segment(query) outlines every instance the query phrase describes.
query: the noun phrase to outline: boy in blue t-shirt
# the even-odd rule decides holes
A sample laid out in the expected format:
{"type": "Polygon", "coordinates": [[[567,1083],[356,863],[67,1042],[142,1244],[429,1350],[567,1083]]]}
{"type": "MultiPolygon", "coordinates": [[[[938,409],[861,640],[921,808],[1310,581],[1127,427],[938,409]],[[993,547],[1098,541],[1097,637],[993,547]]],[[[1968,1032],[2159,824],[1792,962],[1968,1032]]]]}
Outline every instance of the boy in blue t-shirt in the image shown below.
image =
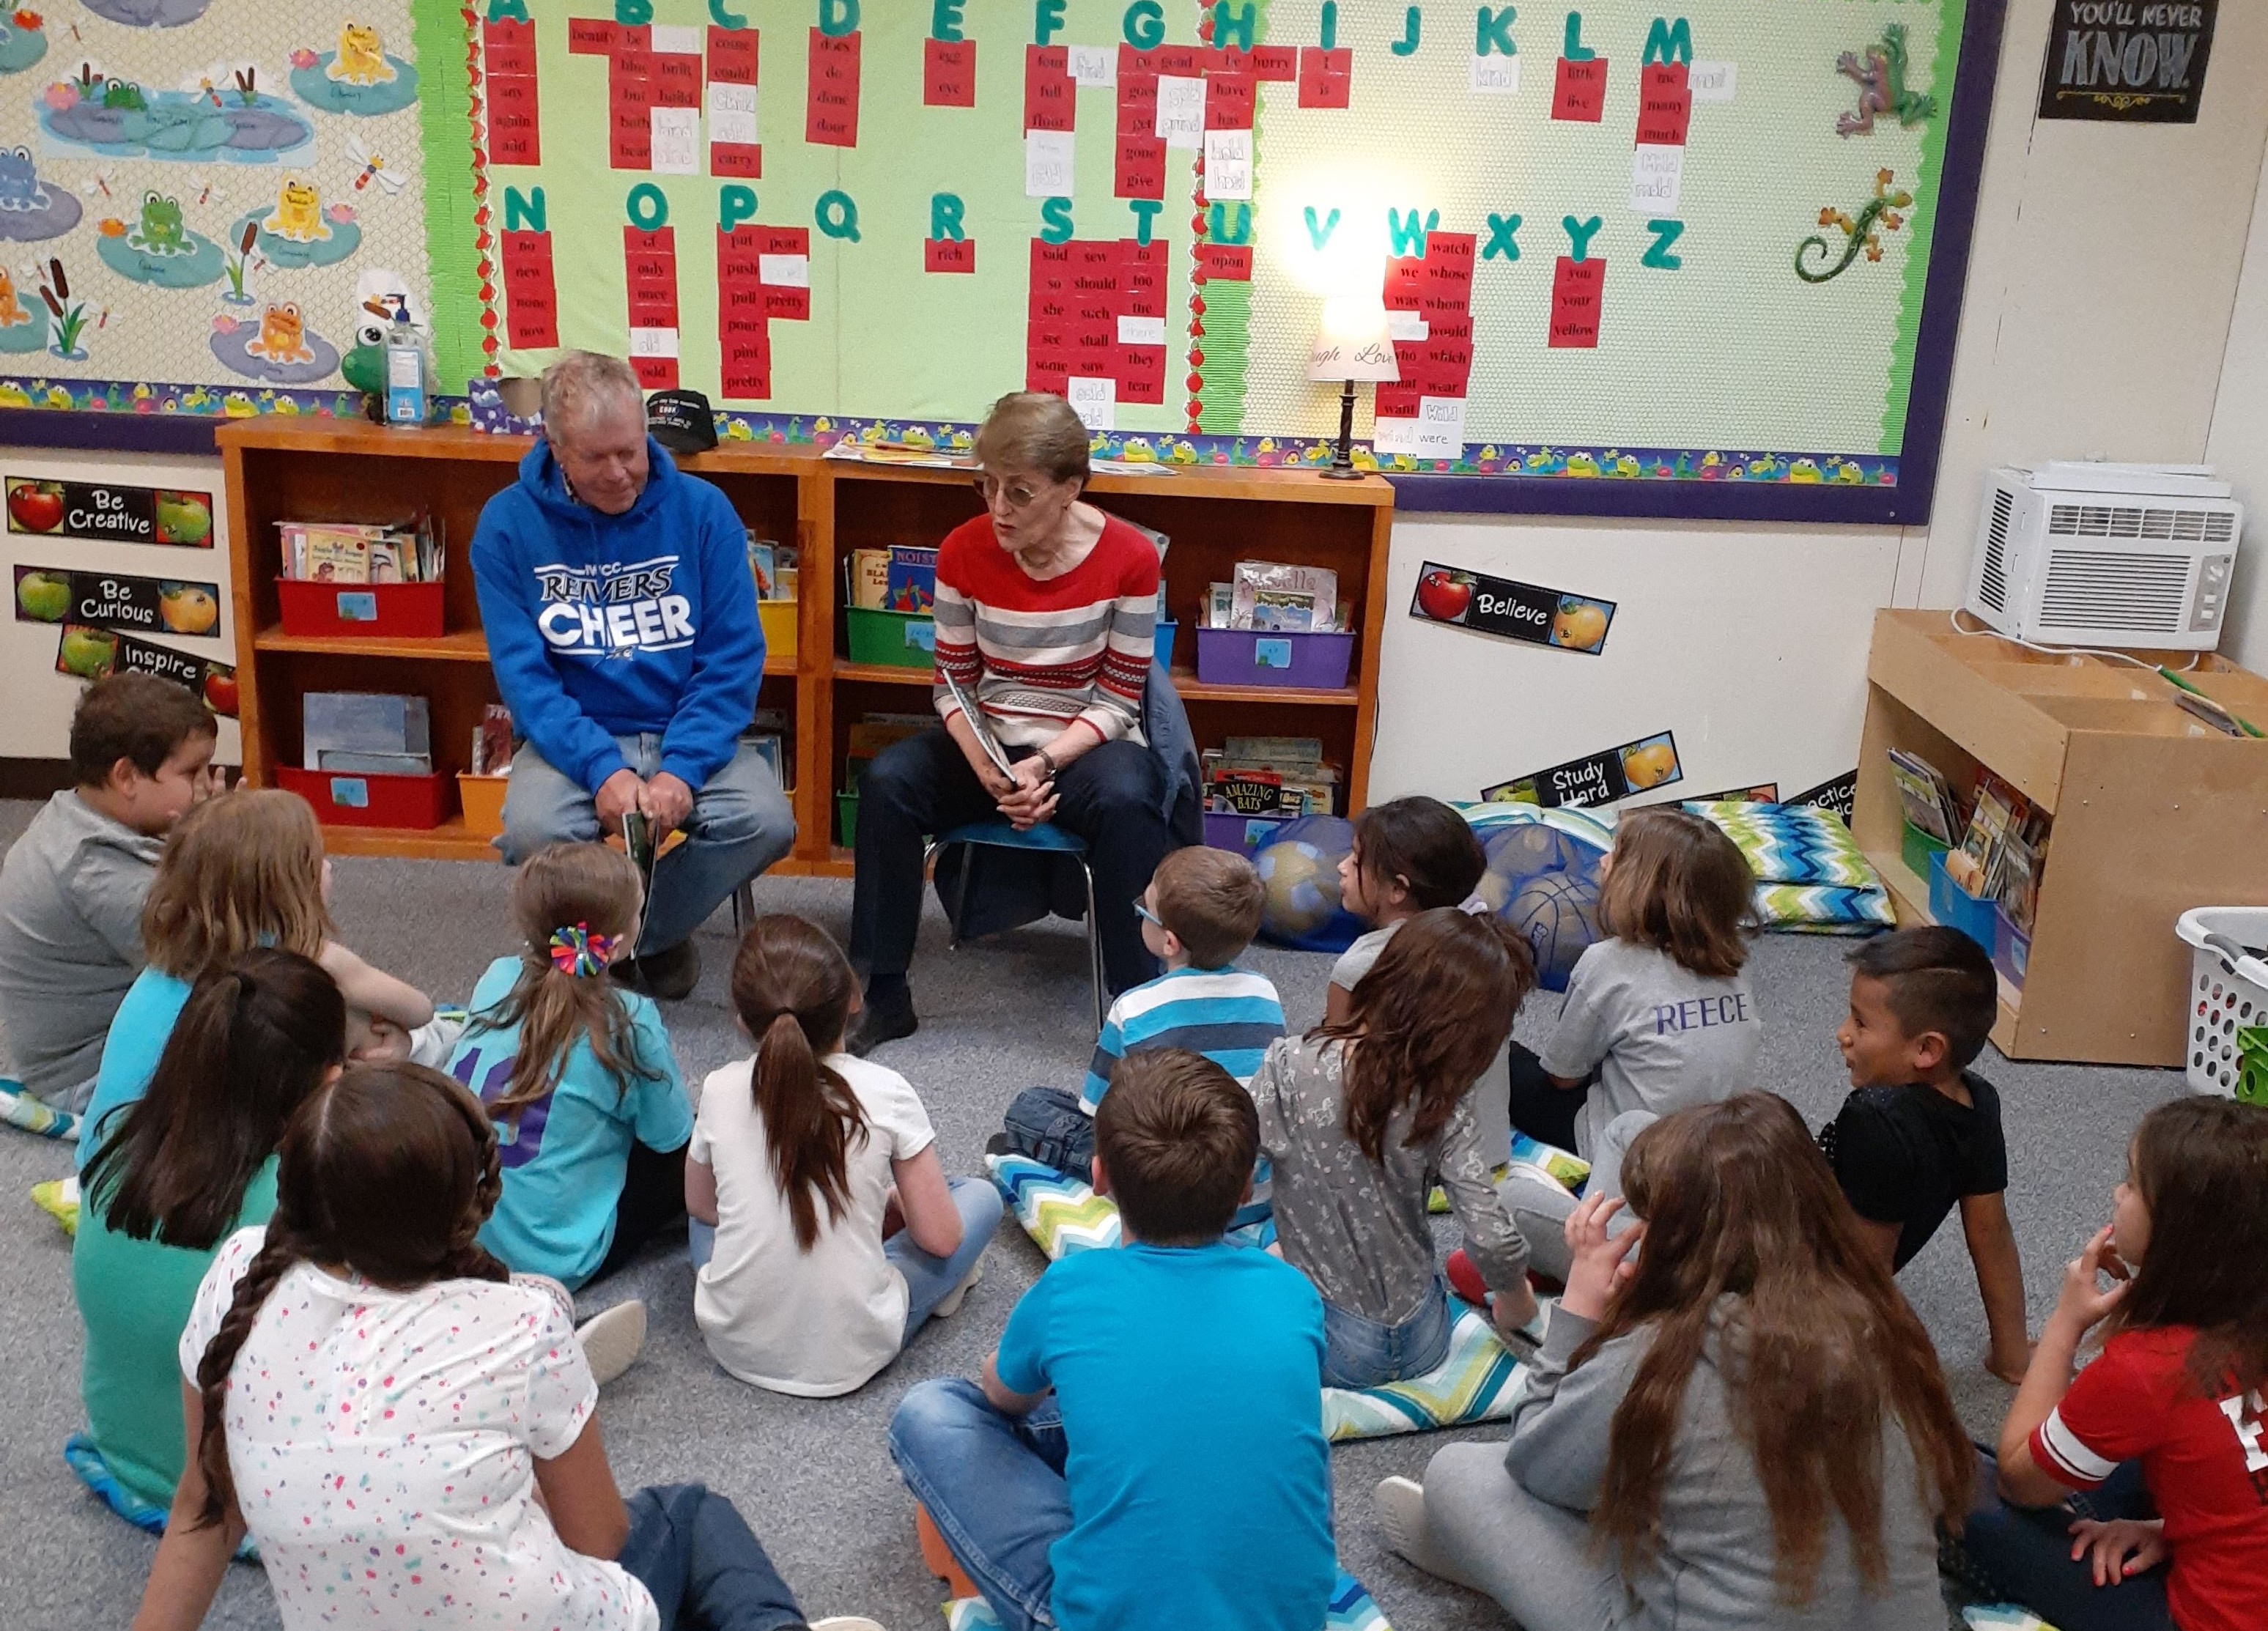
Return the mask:
{"type": "MultiPolygon", "coordinates": [[[[1234,966],[1259,928],[1264,888],[1248,860],[1230,852],[1198,846],[1174,851],[1160,863],[1136,907],[1145,947],[1165,966],[1160,977],[1121,993],[1108,1011],[1080,1092],[1037,1086],[1020,1092],[1006,1112],[1005,1129],[988,1146],[991,1153],[1018,1152],[1074,1176],[1085,1175],[1094,1152],[1094,1118],[1123,1060],[1145,1049],[1179,1048],[1202,1054],[1248,1087],[1270,1044],[1285,1033],[1278,993],[1266,977],[1234,966]]],[[[1259,1215],[1265,1216],[1264,1174],[1259,1215]]]]}
{"type": "Polygon", "coordinates": [[[1117,1199],[1124,1245],[1077,1254],[1053,1264],[1018,1304],[981,1381],[931,1380],[910,1389],[891,1422],[890,1447],[901,1473],[1007,1631],[1317,1631],[1336,1578],[1327,1447],[1320,1425],[1323,1305],[1306,1277],[1270,1255],[1227,1244],[1221,1236],[1248,1189],[1259,1141],[1254,1102],[1219,1066],[1182,1049],[1147,1049],[1123,1060],[1095,1119],[1094,1187],[1117,1199]]]}

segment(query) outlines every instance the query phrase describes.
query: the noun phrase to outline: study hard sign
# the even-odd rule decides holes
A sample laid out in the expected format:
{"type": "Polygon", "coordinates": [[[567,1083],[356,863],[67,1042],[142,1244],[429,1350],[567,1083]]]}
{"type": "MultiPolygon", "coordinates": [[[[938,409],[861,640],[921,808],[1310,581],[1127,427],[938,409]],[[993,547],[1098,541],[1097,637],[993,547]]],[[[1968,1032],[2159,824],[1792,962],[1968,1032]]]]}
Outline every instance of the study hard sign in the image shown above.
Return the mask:
{"type": "Polygon", "coordinates": [[[2196,122],[2210,49],[2218,0],[2056,0],[2038,111],[2040,118],[2136,122],[2196,122]]]}

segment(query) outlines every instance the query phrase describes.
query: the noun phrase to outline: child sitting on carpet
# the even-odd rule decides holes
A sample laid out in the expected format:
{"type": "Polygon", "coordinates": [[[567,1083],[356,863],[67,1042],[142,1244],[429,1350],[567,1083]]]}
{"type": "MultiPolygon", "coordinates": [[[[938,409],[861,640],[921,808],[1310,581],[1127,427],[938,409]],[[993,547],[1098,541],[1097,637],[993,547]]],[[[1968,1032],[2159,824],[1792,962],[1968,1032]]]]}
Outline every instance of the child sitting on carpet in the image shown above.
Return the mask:
{"type": "Polygon", "coordinates": [[[141,930],[148,960],[120,1005],[104,1044],[95,1089],[82,1121],[77,1156],[82,1169],[106,1135],[103,1123],[111,1114],[142,1097],[195,979],[256,946],[271,946],[314,959],[332,976],[347,1004],[349,1055],[406,1056],[413,1044],[410,1032],[434,1024],[433,1004],[422,992],[372,967],[335,941],[327,907],[328,870],[314,812],[298,796],[277,790],[240,790],[206,799],[183,816],[169,837],[144,906],[141,930]]]}
{"type": "Polygon", "coordinates": [[[1998,1495],[1968,1519],[1967,1558],[1994,1588],[2066,1631],[2258,1631],[2268,1600],[2268,1109],[2205,1095],[2161,1105],[2144,1117],[2129,1147],[2125,1179],[2115,1188],[2113,1217],[2066,1269],[2060,1296],[1998,1436],[1998,1495]],[[2073,1376],[2088,1331],[2107,1319],[2108,1338],[2096,1356],[2073,1376]]]}
{"type": "MultiPolygon", "coordinates": [[[[1094,1149],[1094,1118],[1120,1062],[1138,1050],[1182,1047],[1213,1060],[1241,1084],[1248,1084],[1267,1047],[1284,1034],[1284,1015],[1277,990],[1266,976],[1235,966],[1259,929],[1264,890],[1251,863],[1240,855],[1198,845],[1173,851],[1160,862],[1136,908],[1145,944],[1165,967],[1160,976],[1119,995],[1109,1009],[1080,1093],[1035,1086],[1020,1093],[1006,1113],[1005,1131],[990,1146],[993,1153],[1013,1150],[1079,1178],[1088,1172],[1094,1149]]],[[[1255,1201],[1246,1212],[1265,1217],[1265,1173],[1257,1175],[1255,1201]]]]}
{"type": "Polygon", "coordinates": [[[166,833],[206,792],[217,730],[212,713],[184,687],[150,675],[129,672],[108,676],[86,688],[72,716],[69,745],[74,786],[52,796],[0,861],[0,1018],[12,1064],[27,1092],[53,1108],[76,1113],[92,1092],[105,1032],[144,961],[141,915],[166,833]]]}
{"type": "Polygon", "coordinates": [[[1430,797],[1410,796],[1369,807],[1354,819],[1351,848],[1337,866],[1341,905],[1353,915],[1375,926],[1355,939],[1334,963],[1325,998],[1324,1024],[1344,1025],[1353,991],[1401,924],[1420,911],[1464,904],[1487,870],[1484,854],[1468,820],[1451,806],[1430,797]]]}
{"type": "Polygon", "coordinates": [[[1422,1484],[1391,1477],[1377,1487],[1375,1513],[1389,1547],[1424,1570],[1492,1597],[1525,1631],[1932,1631],[1946,1624],[1937,1575],[1937,1523],[1964,1513],[1976,1465],[1925,1330],[1862,1236],[1798,1114],[1774,1095],[1747,1092],[1662,1118],[1636,1137],[1623,1172],[1638,1225],[1617,1234],[1605,1227],[1622,1202],[1588,1196],[1571,1217],[1568,1284],[1513,1415],[1509,1444],[1452,1444],[1432,1457],[1422,1484]]]}
{"type": "Polygon", "coordinates": [[[1325,1316],[1313,1286],[1270,1254],[1226,1243],[1222,1235],[1249,1185],[1259,1140],[1253,1100],[1221,1067],[1185,1050],[1153,1048],[1124,1058],[1095,1117],[1094,1187],[1117,1201],[1123,1246],[1075,1253],[1051,1264],[1019,1302],[980,1381],[932,1379],[909,1389],[889,1426],[890,1451],[906,1481],[1006,1631],[1202,1627],[1252,1631],[1318,1631],[1336,1581],[1328,1452],[1318,1406],[1325,1316]]]}
{"type": "Polygon", "coordinates": [[[1968,1068],[1981,1052],[1998,1014],[1997,981],[1991,960],[1974,940],[1951,928],[1926,925],[1865,941],[1847,959],[1852,970],[1848,1015],[1837,1034],[1853,1090],[1818,1139],[1867,1237],[1896,1273],[1924,1246],[1957,1203],[1989,1325],[1988,1370],[2011,1383],[2022,1381],[2029,1359],[2021,1266],[2005,1204],[2008,1163],[1996,1091],[1968,1068]]]}
{"type": "MultiPolygon", "coordinates": [[[[1600,866],[1599,926],[1608,937],[1587,948],[1575,964],[1555,1030],[1540,1057],[1516,1042],[1510,1048],[1509,1113],[1513,1128],[1548,1145],[1573,1150],[1594,1165],[1590,1193],[1609,1194],[1623,1150],[1649,1120],[1749,1088],[1761,1040],[1757,1005],[1743,975],[1755,882],[1748,861],[1725,833],[1700,815],[1657,805],[1625,812],[1617,822],[1613,847],[1600,866]]],[[[1501,1191],[1539,1273],[1564,1281],[1568,1265],[1563,1224],[1576,1203],[1565,1188],[1531,1167],[1514,1164],[1501,1191]]]]}
{"type": "Polygon", "coordinates": [[[345,1057],[345,1006],[334,981],[317,964],[292,951],[256,947],[200,977],[175,1023],[146,1093],[121,1113],[84,1172],[84,1200],[71,1260],[73,1287],[85,1331],[81,1378],[89,1432],[72,1440],[65,1457],[121,1514],[152,1531],[161,1529],[184,1463],[177,1348],[201,1282],[222,1241],[239,1228],[266,1223],[276,1204],[276,1149],[297,1106],[338,1071],[345,1057]]]}
{"type": "Polygon", "coordinates": [[[684,1201],[694,1221],[695,1314],[713,1357],[732,1376],[770,1391],[816,1398],[850,1392],[888,1364],[930,1316],[954,1313],[980,1272],[979,1259],[1001,1219],[1001,1195],[988,1179],[945,1177],[928,1116],[909,1083],[893,1070],[844,1051],[843,1034],[859,1003],[858,981],[838,946],[822,929],[795,915],[761,916],[745,933],[732,970],[732,1003],[755,1053],[706,1078],[685,1170],[684,1201]]]}
{"type": "Polygon", "coordinates": [[[447,1073],[479,1096],[498,1131],[504,1185],[480,1242],[516,1272],[548,1275],[573,1290],[625,1265],[650,1237],[684,1216],[684,1156],[693,1121],[665,1026],[652,999],[616,987],[608,966],[636,944],[643,900],[638,869],[627,856],[600,843],[555,843],[526,859],[513,877],[512,905],[523,950],[494,961],[474,988],[467,1026],[453,1054],[447,1073]]]}
{"type": "Polygon", "coordinates": [[[1497,919],[1443,907],[1406,920],[1352,993],[1346,1019],[1274,1044],[1251,1085],[1275,1187],[1275,1215],[1283,1259],[1312,1279],[1324,1298],[1325,1385],[1360,1389],[1434,1371],[1449,1355],[1453,1323],[1425,1208],[1436,1172],[1463,1229],[1467,1251],[1495,1298],[1496,1324],[1507,1335],[1533,1319],[1536,1309],[1526,1280],[1527,1252],[1491,1187],[1492,1152],[1474,1113],[1473,1088],[1503,1043],[1535,975],[1526,942],[1497,919]]]}
{"type": "Polygon", "coordinates": [[[464,1630],[507,1621],[579,1631],[801,1627],[805,1618],[737,1510],[697,1484],[618,1495],[596,1423],[597,1388],[556,1286],[512,1276],[475,1239],[500,1187],[496,1132],[477,1100],[445,1076],[416,1065],[357,1065],[316,1091],[286,1128],[269,1223],[230,1236],[203,1282],[179,1347],[179,1403],[191,1453],[134,1623],[135,1631],[192,1631],[210,1607],[239,1537],[250,1532],[287,1628],[342,1621],[464,1630]]]}

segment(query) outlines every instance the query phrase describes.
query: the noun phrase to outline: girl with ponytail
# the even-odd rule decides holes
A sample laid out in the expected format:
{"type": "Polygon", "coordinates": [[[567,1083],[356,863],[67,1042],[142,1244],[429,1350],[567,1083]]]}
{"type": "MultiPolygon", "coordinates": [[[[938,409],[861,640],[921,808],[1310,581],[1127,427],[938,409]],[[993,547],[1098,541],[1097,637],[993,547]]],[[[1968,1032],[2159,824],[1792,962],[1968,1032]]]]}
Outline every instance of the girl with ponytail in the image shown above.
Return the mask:
{"type": "Polygon", "coordinates": [[[73,1290],[86,1330],[81,1377],[89,1430],[69,1440],[65,1458],[120,1515],[152,1532],[161,1529],[184,1463],[175,1350],[200,1283],[222,1241],[238,1228],[265,1222],[276,1206],[276,1152],[286,1122],[303,1100],[338,1071],[346,1052],[347,1008],[332,978],[312,959],[288,951],[254,947],[198,978],[172,1029],[145,1094],[114,1118],[83,1175],[83,1201],[72,1259],[73,1290]]]}
{"type": "Polygon", "coordinates": [[[859,1006],[858,982],[839,947],[821,929],[798,916],[761,916],[745,933],[731,973],[733,1007],[755,1053],[706,1078],[686,1169],[685,1201],[695,1223],[696,1315],[713,1356],[727,1372],[755,1385],[792,1395],[823,1398],[853,1392],[890,1363],[928,1317],[953,1313],[979,1272],[978,1260],[1000,1221],[1001,1200],[989,1179],[946,1179],[925,1111],[911,1086],[899,1074],[844,1051],[844,1031],[859,1006]]]}
{"type": "Polygon", "coordinates": [[[404,1064],[355,1066],[321,1087],[296,1112],[284,1137],[273,1217],[229,1238],[203,1281],[179,1348],[179,1401],[194,1457],[181,1477],[134,1631],[195,1631],[210,1605],[232,1551],[246,1533],[257,1544],[285,1631],[345,1622],[458,1628],[523,1623],[578,1631],[732,1627],[780,1631],[805,1625],[795,1601],[732,1504],[696,1484],[618,1495],[594,1420],[598,1392],[557,1286],[513,1276],[477,1240],[501,1188],[497,1135],[478,1100],[433,1069],[404,1064]]]}
{"type": "Polygon", "coordinates": [[[449,1061],[448,1074],[479,1097],[498,1133],[504,1191],[481,1236],[482,1245],[517,1272],[547,1275],[573,1290],[626,1264],[650,1238],[683,1216],[684,1151],[693,1122],[665,1027],[652,999],[618,988],[608,967],[635,944],[643,906],[638,872],[627,856],[600,843],[556,843],[527,859],[514,876],[512,902],[523,950],[494,961],[476,986],[467,1027],[449,1061]]]}

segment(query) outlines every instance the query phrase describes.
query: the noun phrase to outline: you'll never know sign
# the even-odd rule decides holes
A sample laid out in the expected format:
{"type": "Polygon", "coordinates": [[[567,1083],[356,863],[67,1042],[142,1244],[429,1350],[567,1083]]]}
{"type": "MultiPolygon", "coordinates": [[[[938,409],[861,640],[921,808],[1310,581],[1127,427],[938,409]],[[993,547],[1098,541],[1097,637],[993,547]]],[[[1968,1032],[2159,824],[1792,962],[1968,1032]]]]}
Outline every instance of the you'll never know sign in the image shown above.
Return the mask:
{"type": "Polygon", "coordinates": [[[2139,122],[2196,122],[2209,54],[2218,0],[2056,0],[2038,112],[2040,118],[2139,122]]]}

